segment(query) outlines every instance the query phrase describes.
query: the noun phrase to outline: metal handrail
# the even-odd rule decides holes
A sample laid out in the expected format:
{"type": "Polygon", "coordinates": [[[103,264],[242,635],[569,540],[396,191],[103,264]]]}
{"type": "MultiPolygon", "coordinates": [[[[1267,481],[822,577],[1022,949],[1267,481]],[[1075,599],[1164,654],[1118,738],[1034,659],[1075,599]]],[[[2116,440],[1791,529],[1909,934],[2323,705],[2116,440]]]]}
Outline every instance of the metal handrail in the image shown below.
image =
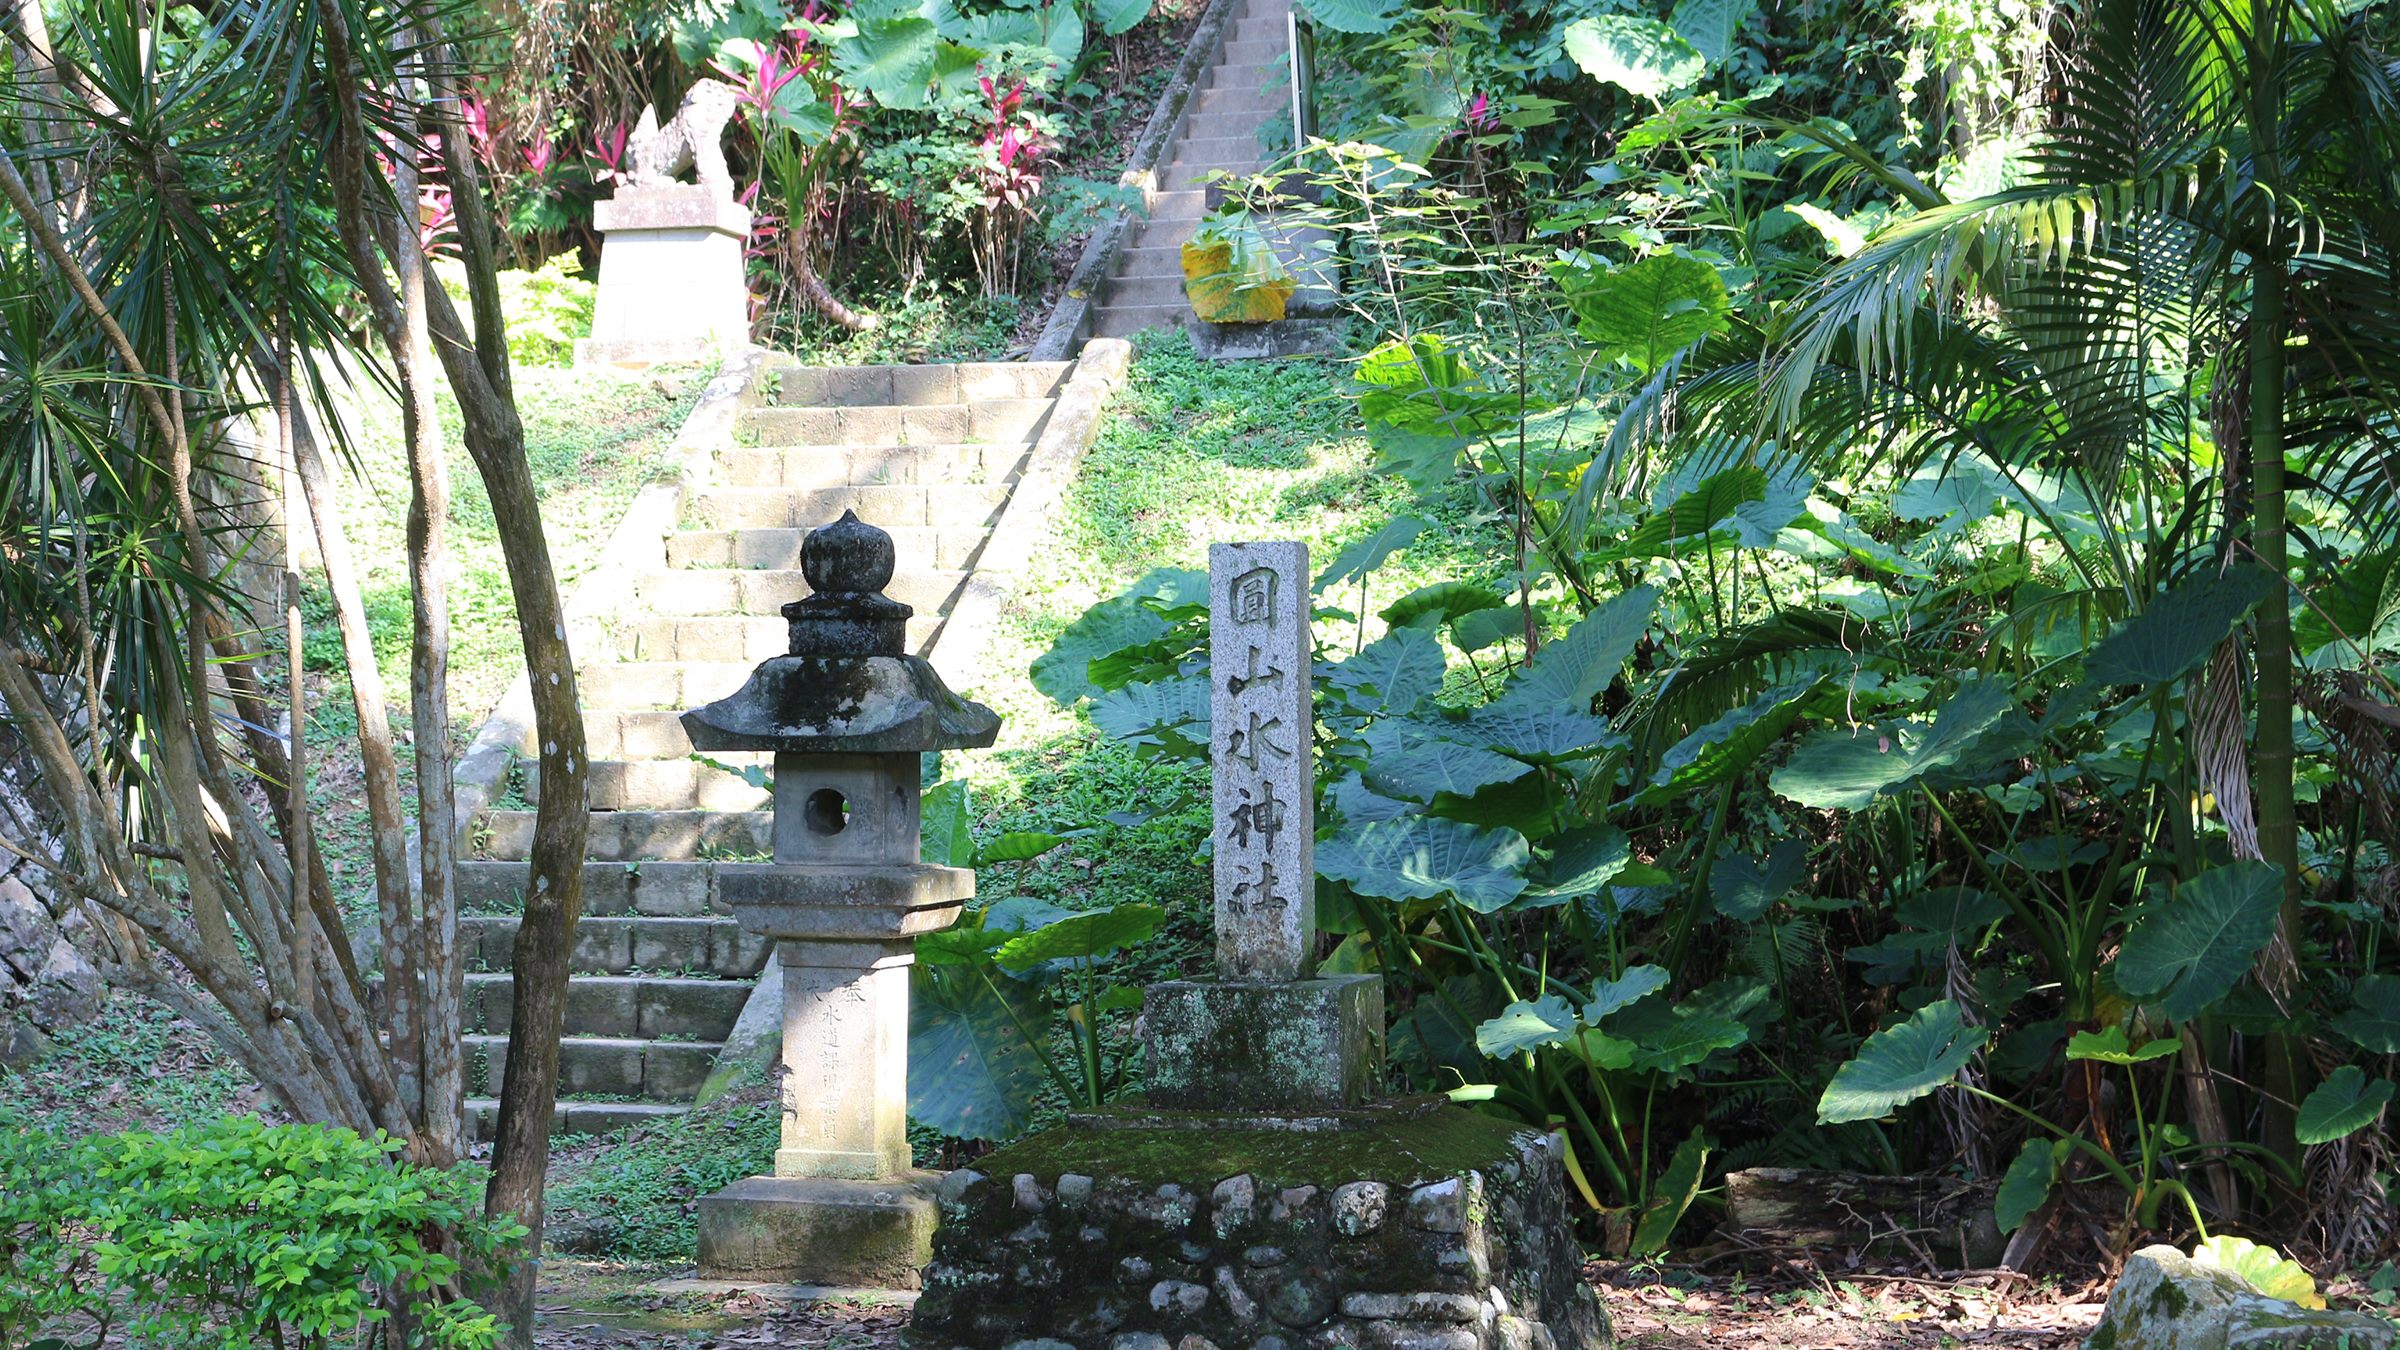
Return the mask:
{"type": "Polygon", "coordinates": [[[1294,151],[1302,149],[1316,132],[1315,101],[1315,38],[1313,25],[1304,21],[1300,10],[1297,5],[1287,14],[1294,141],[1294,151]]]}

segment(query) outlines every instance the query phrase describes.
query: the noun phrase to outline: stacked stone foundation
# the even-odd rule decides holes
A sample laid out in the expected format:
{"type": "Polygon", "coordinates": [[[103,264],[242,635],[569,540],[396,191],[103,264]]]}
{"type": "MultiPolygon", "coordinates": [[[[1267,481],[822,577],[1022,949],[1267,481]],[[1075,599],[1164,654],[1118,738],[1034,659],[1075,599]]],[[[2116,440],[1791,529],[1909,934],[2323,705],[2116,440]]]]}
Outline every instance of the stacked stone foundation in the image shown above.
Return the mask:
{"type": "Polygon", "coordinates": [[[942,1219],[907,1340],[915,1350],[1598,1350],[1609,1342],[1607,1317],[1581,1276],[1581,1253],[1571,1230],[1556,1139],[1430,1100],[1285,1120],[1132,1111],[1098,1114],[1016,1144],[945,1180],[938,1194],[942,1219]]]}

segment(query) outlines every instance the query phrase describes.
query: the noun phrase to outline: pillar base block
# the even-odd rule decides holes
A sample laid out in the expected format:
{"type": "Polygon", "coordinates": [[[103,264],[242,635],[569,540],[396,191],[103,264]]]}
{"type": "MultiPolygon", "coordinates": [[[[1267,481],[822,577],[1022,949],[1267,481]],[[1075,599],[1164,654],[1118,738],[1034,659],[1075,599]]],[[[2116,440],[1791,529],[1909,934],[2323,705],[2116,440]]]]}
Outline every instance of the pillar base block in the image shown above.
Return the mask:
{"type": "Polygon", "coordinates": [[[886,1289],[916,1289],[929,1255],[938,1212],[933,1194],[940,1174],[912,1171],[873,1182],[806,1177],[750,1177],[700,1200],[697,1207],[699,1278],[886,1289]]]}

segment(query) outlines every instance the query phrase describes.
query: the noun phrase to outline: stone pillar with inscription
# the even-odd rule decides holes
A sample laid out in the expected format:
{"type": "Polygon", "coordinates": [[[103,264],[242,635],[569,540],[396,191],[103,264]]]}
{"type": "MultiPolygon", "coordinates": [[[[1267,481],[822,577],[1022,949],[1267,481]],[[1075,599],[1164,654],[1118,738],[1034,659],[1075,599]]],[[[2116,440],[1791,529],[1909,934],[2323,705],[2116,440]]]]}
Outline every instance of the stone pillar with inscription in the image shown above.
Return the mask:
{"type": "Polygon", "coordinates": [[[934,1175],[911,1170],[906,1127],[909,976],[915,936],[950,926],[975,888],[972,871],[920,862],[920,789],[923,752],[992,744],[997,715],[950,692],[927,662],[904,652],[909,607],[881,594],[894,570],[891,536],[846,514],[840,522],[811,531],[802,544],[802,570],[814,593],[785,606],[791,650],[758,666],[742,689],[681,719],[695,750],[773,752],[773,861],[718,864],[720,893],[742,927],[776,940],[783,988],[783,1128],[773,1176],[748,1178],[698,1202],[699,1266],[704,1277],[860,1287],[913,1288],[932,1239],[934,1175]]]}
{"type": "Polygon", "coordinates": [[[1608,1318],[1583,1278],[1558,1136],[1507,1118],[1463,1110],[1439,1096],[1382,1100],[1384,1001],[1379,977],[1315,973],[1311,573],[1299,542],[1217,544],[1211,551],[1211,697],[1216,955],[1211,976],[1150,985],[1142,1013],[1144,1100],[1068,1113],[1067,1124],[1003,1146],[940,1184],[941,1221],[906,1341],[915,1350],[1599,1350],[1610,1343],[1608,1318]]]}
{"type": "Polygon", "coordinates": [[[1217,544],[1211,548],[1211,698],[1216,979],[1161,982],[1146,991],[1143,1025],[1149,1103],[1173,1109],[1316,1110],[1361,1105],[1375,1092],[1383,1061],[1382,980],[1370,975],[1315,977],[1314,794],[1310,575],[1305,545],[1295,542],[1217,544]]]}

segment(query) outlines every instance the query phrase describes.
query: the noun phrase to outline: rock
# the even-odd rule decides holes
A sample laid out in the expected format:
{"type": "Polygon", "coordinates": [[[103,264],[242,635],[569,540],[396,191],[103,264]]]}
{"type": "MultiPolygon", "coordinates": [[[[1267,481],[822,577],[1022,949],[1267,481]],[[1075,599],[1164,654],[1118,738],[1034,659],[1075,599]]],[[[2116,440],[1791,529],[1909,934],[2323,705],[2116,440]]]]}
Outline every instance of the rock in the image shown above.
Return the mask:
{"type": "Polygon", "coordinates": [[[2194,1260],[2173,1247],[2158,1245],[2139,1250],[2128,1260],[2085,1350],[2356,1350],[2392,1350],[2400,1336],[2391,1323],[2379,1317],[2337,1310],[2313,1310],[2260,1294],[2233,1272],[2194,1260]]]}
{"type": "Polygon", "coordinates": [[[1270,1245],[1248,1247],[1243,1254],[1244,1264],[1255,1268],[1282,1265],[1289,1257],[1282,1248],[1270,1245]]]}
{"type": "Polygon", "coordinates": [[[51,1048],[50,1040],[28,1022],[16,1017],[0,1013],[0,1047],[0,1070],[20,1071],[30,1067],[47,1055],[51,1048]]]}
{"type": "Polygon", "coordinates": [[[105,985],[98,971],[81,952],[62,937],[52,941],[45,960],[33,978],[28,1010],[33,1022],[54,1031],[80,1024],[99,1014],[105,998],[105,985]]]}
{"type": "Polygon", "coordinates": [[[1059,1177],[1055,1193],[1060,1204],[1070,1207],[1080,1207],[1089,1201],[1093,1193],[1095,1179],[1084,1175],[1069,1173],[1059,1177]]]}
{"type": "Polygon", "coordinates": [[[1283,1224],[1304,1222],[1313,1216],[1315,1200],[1320,1190],[1311,1184],[1280,1190],[1268,1213],[1272,1221],[1283,1224]]]}
{"type": "Polygon", "coordinates": [[[21,882],[11,877],[0,879],[0,965],[13,972],[19,982],[30,984],[36,979],[53,944],[61,936],[48,908],[21,882]]]}
{"type": "Polygon", "coordinates": [[[1324,1272],[1311,1270],[1295,1265],[1273,1267],[1253,1277],[1253,1284],[1259,1291],[1268,1314],[1277,1322],[1287,1327],[1302,1329],[1316,1325],[1332,1315],[1337,1302],[1330,1280],[1324,1272]]]}
{"type": "Polygon", "coordinates": [[[1144,1333],[1125,1333],[1114,1336],[1110,1344],[1110,1350],[1171,1350],[1171,1344],[1163,1335],[1144,1333]]]}
{"type": "Polygon", "coordinates": [[[1215,1343],[1204,1337],[1194,1334],[1185,1336],[1176,1343],[1175,1350],[1219,1350],[1215,1343]]]}
{"type": "Polygon", "coordinates": [[[1123,1283],[1134,1284],[1149,1282],[1154,1272],[1153,1264],[1145,1259],[1137,1256],[1129,1256],[1122,1259],[1117,1266],[1117,1276],[1123,1283]]]}
{"type": "Polygon", "coordinates": [[[958,1169],[945,1174],[936,1189],[936,1200],[945,1205],[959,1204],[964,1198],[968,1189],[976,1183],[985,1179],[983,1174],[969,1169],[958,1169]]]}
{"type": "Polygon", "coordinates": [[[1209,1290],[1203,1286],[1180,1280],[1163,1280],[1154,1285],[1148,1295],[1152,1311],[1178,1310],[1186,1314],[1197,1313],[1208,1303],[1209,1290]]]}
{"type": "Polygon", "coordinates": [[[1371,1350],[1480,1350],[1481,1339],[1478,1333],[1463,1327],[1431,1326],[1395,1321],[1373,1321],[1365,1324],[1364,1344],[1371,1350]]]}
{"type": "Polygon", "coordinates": [[[1407,1205],[1407,1221],[1412,1227],[1440,1233],[1463,1233],[1467,1231],[1474,1210],[1480,1200],[1479,1187],[1471,1191],[1468,1183],[1460,1178],[1451,1178],[1415,1188],[1410,1194],[1407,1205]]]}
{"type": "Polygon", "coordinates": [[[1077,1350],[1071,1343],[1055,1339],[1045,1338],[1012,1340],[1005,1345],[1004,1350],[1077,1350]]]}
{"type": "Polygon", "coordinates": [[[1032,1174],[1018,1174],[1011,1179],[1014,1202],[1017,1208],[1027,1212],[1038,1213],[1047,1208],[1049,1194],[1032,1174]]]}
{"type": "Polygon", "coordinates": [[[1483,1305],[1477,1300],[1462,1294],[1428,1293],[1353,1293],[1342,1298],[1342,1312],[1347,1316],[1369,1320],[1418,1320],[1472,1324],[1480,1319],[1483,1305]]]}
{"type": "Polygon", "coordinates": [[[1214,1287],[1226,1310],[1238,1323],[1249,1324],[1258,1318],[1257,1304],[1242,1286],[1231,1266],[1219,1266],[1215,1272],[1214,1287]]]}
{"type": "Polygon", "coordinates": [[[1381,1182],[1353,1182],[1335,1189],[1332,1200],[1333,1219],[1336,1230],[1346,1236],[1362,1236],[1381,1227],[1387,1213],[1389,1188],[1381,1182]]]}
{"type": "Polygon", "coordinates": [[[1226,1239],[1253,1221],[1256,1209],[1256,1187],[1251,1177],[1246,1174],[1228,1178],[1217,1184],[1212,1193],[1212,1221],[1219,1239],[1226,1239]]]}
{"type": "Polygon", "coordinates": [[[586,1215],[578,1214],[545,1224],[544,1243],[558,1252],[570,1255],[594,1256],[605,1254],[614,1243],[618,1235],[618,1225],[606,1215],[586,1215]]]}

